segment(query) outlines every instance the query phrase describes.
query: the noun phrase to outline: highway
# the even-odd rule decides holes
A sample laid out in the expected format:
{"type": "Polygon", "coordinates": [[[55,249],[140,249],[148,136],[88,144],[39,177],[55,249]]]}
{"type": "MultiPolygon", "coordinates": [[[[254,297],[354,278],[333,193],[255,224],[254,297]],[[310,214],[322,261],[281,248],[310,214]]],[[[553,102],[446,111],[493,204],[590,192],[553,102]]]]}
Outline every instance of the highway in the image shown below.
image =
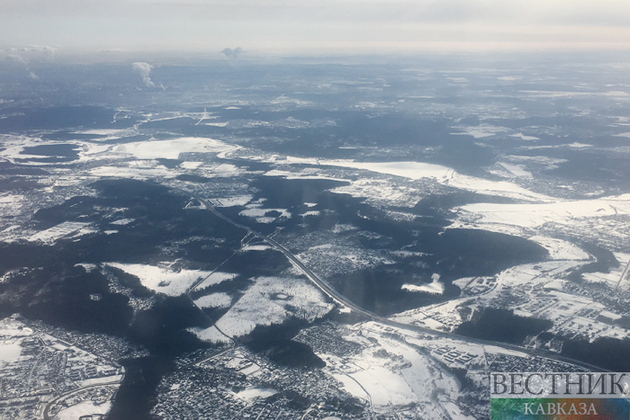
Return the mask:
{"type": "Polygon", "coordinates": [[[338,304],[349,308],[354,312],[362,315],[373,321],[396,328],[472,343],[480,345],[494,346],[512,351],[516,351],[530,355],[582,366],[592,371],[600,372],[606,369],[573,359],[545,351],[525,348],[520,346],[499,342],[468,337],[453,333],[436,330],[420,326],[400,323],[378,315],[364,309],[358,306],[339,293],[304,264],[286,248],[275,240],[229,218],[221,213],[208,201],[198,198],[197,199],[206,205],[207,209],[220,218],[233,225],[246,230],[252,235],[262,240],[284,254],[294,265],[301,269],[311,282],[317,286],[320,290],[338,304]]]}

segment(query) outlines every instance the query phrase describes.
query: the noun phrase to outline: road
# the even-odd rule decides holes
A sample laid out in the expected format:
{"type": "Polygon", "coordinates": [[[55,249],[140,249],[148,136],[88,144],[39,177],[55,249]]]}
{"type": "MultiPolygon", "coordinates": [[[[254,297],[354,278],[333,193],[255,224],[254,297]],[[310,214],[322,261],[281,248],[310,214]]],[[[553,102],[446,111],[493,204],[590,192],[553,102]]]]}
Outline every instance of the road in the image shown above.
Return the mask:
{"type": "Polygon", "coordinates": [[[319,289],[337,303],[350,309],[354,312],[362,315],[373,321],[396,328],[477,344],[497,347],[512,351],[516,351],[534,356],[545,358],[581,366],[593,371],[607,371],[600,367],[545,351],[525,348],[520,346],[499,342],[468,337],[453,333],[436,330],[420,326],[400,323],[378,315],[364,309],[358,306],[339,293],[325,281],[312,271],[293,254],[281,244],[275,240],[229,218],[221,213],[208,201],[198,198],[198,200],[204,203],[209,211],[229,223],[247,231],[252,235],[267,243],[287,257],[294,265],[301,269],[311,282],[315,284],[319,289]]]}
{"type": "Polygon", "coordinates": [[[60,395],[56,397],[50,401],[46,403],[46,406],[43,412],[43,419],[50,420],[51,418],[49,414],[51,408],[60,401],[64,400],[72,395],[79,393],[87,389],[100,387],[112,385],[117,385],[121,384],[123,379],[121,379],[106,381],[78,388],[60,395]]]}
{"type": "Polygon", "coordinates": [[[617,283],[615,287],[615,288],[619,288],[620,285],[625,278],[630,268],[630,261],[629,261],[626,266],[617,283]]]}

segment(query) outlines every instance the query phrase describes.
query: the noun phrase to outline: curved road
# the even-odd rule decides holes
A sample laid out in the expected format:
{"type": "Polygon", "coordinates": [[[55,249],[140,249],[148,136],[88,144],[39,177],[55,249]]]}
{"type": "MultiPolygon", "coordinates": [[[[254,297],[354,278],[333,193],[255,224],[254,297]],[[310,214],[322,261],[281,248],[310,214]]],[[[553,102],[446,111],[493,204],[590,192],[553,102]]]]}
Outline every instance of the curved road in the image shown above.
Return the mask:
{"type": "Polygon", "coordinates": [[[60,401],[69,397],[74,394],[81,392],[87,389],[107,386],[112,385],[117,385],[121,384],[123,379],[121,379],[103,382],[89,385],[72,390],[60,395],[49,401],[45,403],[45,407],[43,413],[43,418],[46,420],[50,420],[51,418],[49,414],[51,408],[60,401]]]}
{"type": "Polygon", "coordinates": [[[281,252],[294,264],[301,269],[311,282],[337,303],[347,307],[373,321],[393,327],[467,342],[482,345],[487,345],[528,354],[534,356],[545,358],[581,366],[593,371],[606,371],[606,369],[577,360],[540,350],[530,349],[515,345],[499,342],[468,337],[453,333],[440,331],[424,327],[400,323],[378,315],[364,309],[358,306],[339,293],[325,281],[312,271],[287,249],[275,240],[233,220],[222,214],[207,200],[196,198],[206,205],[207,209],[220,218],[233,225],[246,230],[252,235],[257,237],[281,252]]]}

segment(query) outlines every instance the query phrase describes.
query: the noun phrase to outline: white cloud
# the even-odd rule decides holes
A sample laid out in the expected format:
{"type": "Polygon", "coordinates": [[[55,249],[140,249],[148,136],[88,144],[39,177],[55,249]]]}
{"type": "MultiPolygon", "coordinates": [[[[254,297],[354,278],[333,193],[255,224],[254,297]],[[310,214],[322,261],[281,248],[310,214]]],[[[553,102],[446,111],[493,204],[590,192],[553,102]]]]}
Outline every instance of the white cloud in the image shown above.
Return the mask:
{"type": "Polygon", "coordinates": [[[132,67],[133,71],[139,74],[142,78],[145,85],[152,88],[156,86],[154,84],[149,76],[153,66],[145,62],[133,62],[132,67]]]}

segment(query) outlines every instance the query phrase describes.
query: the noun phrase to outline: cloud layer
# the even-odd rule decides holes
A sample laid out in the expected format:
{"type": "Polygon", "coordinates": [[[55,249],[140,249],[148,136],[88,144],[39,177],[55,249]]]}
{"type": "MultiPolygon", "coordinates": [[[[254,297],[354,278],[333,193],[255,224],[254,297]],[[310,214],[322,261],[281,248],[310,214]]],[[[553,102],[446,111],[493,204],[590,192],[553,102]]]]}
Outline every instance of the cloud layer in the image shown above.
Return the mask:
{"type": "Polygon", "coordinates": [[[280,0],[90,0],[4,0],[0,24],[4,29],[4,42],[14,44],[42,43],[48,40],[59,45],[106,48],[129,48],[176,49],[180,47],[221,51],[223,45],[243,45],[249,50],[253,48],[304,48],[363,44],[368,45],[418,45],[436,42],[459,43],[499,43],[616,44],[624,49],[630,46],[630,1],[626,0],[458,0],[280,0]]]}

